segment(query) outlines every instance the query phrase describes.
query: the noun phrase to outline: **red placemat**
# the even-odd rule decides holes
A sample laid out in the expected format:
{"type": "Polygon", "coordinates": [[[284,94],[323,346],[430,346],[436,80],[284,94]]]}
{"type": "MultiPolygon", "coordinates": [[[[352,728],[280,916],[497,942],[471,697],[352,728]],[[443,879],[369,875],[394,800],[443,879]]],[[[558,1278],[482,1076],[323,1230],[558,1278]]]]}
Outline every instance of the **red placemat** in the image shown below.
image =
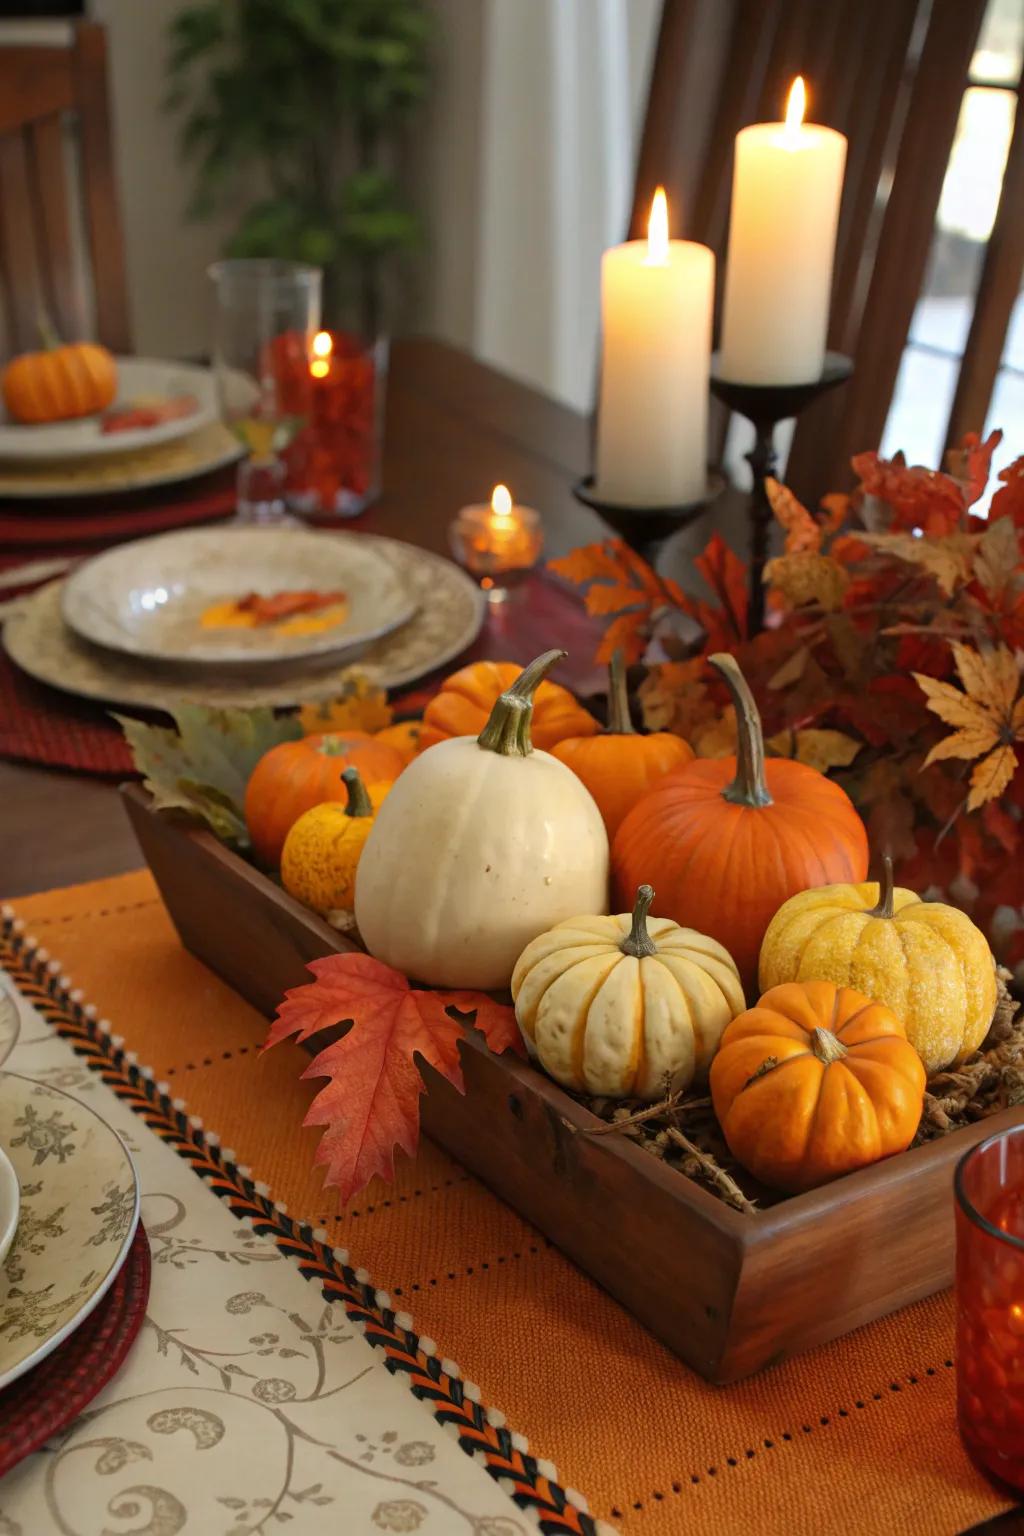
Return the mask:
{"type": "Polygon", "coordinates": [[[144,1321],[151,1280],[151,1255],[145,1231],[140,1222],[126,1260],[106,1296],[70,1337],[43,1361],[0,1393],[0,1477],[75,1419],[120,1368],[144,1321]]]}
{"type": "Polygon", "coordinates": [[[231,515],[235,505],[235,467],[206,476],[191,484],[185,502],[181,484],[128,497],[122,494],[68,499],[0,500],[0,550],[16,551],[22,559],[32,554],[93,553],[97,543],[111,543],[231,515]]]}

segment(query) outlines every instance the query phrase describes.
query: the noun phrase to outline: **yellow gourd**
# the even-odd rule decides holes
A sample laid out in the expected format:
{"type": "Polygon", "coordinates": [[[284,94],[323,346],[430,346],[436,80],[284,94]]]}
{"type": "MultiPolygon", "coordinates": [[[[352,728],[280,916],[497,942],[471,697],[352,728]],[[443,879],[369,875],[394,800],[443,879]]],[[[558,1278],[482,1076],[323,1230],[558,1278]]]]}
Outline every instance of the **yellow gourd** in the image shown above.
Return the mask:
{"type": "Polygon", "coordinates": [[[340,775],[348,788],[348,804],[331,801],[313,807],[296,820],[286,837],[281,860],[281,878],[285,889],[298,900],[321,914],[353,907],[356,871],[377,810],[391,786],[383,783],[364,787],[357,768],[349,767],[340,775]]]}
{"type": "Polygon", "coordinates": [[[759,974],[762,991],[790,981],[827,980],[859,991],[894,1011],[929,1073],[938,1072],[981,1046],[993,1018],[997,993],[994,961],[983,934],[963,911],[941,903],[922,901],[913,891],[894,887],[891,860],[886,857],[883,883],[826,885],[801,892],[784,903],[770,923],[761,948],[759,974]]]}
{"type": "Polygon", "coordinates": [[[647,920],[654,893],[649,885],[641,885],[631,914],[577,917],[562,922],[532,941],[521,954],[511,979],[517,1019],[529,1052],[555,1080],[573,1091],[608,1097],[653,1099],[689,1086],[695,1076],[704,1075],[726,1026],[746,1006],[737,967],[718,941],[666,919],[647,920]]]}

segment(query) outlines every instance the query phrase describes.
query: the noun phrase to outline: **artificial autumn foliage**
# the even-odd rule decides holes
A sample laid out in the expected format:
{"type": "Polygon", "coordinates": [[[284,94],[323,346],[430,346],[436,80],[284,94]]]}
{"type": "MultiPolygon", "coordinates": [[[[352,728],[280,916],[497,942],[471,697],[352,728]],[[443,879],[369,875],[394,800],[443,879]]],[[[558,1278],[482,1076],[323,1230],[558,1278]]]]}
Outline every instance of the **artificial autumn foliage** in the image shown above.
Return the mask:
{"type": "Polygon", "coordinates": [[[852,461],[859,483],[852,494],[828,496],[813,514],[783,486],[768,482],[775,515],[785,534],[784,550],[766,568],[768,624],[758,636],[747,636],[745,569],[716,534],[695,564],[710,592],[706,600],[684,594],[669,578],[644,578],[636,555],[610,539],[554,563],[559,574],[585,586],[588,611],[606,615],[633,660],[648,659],[639,691],[646,727],[683,734],[701,756],[721,757],[734,751],[735,722],[706,657],[724,648],[736,655],[761,707],[769,755],[795,756],[829,771],[848,793],[867,824],[874,853],[892,852],[899,884],[950,899],[970,912],[1007,965],[1024,963],[1024,772],[1024,685],[1020,674],[1024,628],[1024,456],[1003,471],[986,520],[972,511],[984,490],[998,433],[983,441],[970,434],[942,473],[863,453],[852,461]]]}
{"type": "Polygon", "coordinates": [[[513,1009],[476,992],[420,990],[399,972],[363,953],[344,953],[309,963],[315,980],[286,992],[263,1049],[294,1036],[300,1044],[324,1029],[350,1022],[350,1029],[315,1057],[302,1076],[330,1080],[313,1101],[303,1124],[326,1127],[315,1160],[327,1169],[325,1187],[336,1188],[344,1204],[376,1177],[392,1180],[395,1148],[413,1157],[419,1138],[419,1096],[424,1090],[419,1061],[429,1063],[461,1092],[465,1091],[458,1049],[466,1028],[453,1014],[473,1015],[472,1022],[494,1052],[524,1052],[513,1009]]]}

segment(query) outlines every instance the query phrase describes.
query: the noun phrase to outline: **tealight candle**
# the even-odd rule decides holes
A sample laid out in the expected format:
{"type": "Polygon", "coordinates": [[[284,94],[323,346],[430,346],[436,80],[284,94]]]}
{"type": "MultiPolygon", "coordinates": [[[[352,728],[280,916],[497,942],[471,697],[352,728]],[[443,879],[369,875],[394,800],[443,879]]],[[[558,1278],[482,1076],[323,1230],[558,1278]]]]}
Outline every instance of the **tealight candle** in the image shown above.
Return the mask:
{"type": "Polygon", "coordinates": [[[1024,1492],[1024,1126],[1017,1125],[975,1146],[962,1157],[955,1174],[957,1247],[956,1274],[958,1420],[961,1438],[976,1464],[1019,1492],[1024,1492]]]}
{"type": "Polygon", "coordinates": [[[500,602],[506,595],[506,588],[524,576],[538,562],[543,546],[543,533],[538,512],[532,508],[514,503],[507,487],[500,484],[495,487],[489,504],[472,504],[461,509],[452,523],[449,534],[452,551],[460,564],[479,580],[491,600],[500,602]]]}

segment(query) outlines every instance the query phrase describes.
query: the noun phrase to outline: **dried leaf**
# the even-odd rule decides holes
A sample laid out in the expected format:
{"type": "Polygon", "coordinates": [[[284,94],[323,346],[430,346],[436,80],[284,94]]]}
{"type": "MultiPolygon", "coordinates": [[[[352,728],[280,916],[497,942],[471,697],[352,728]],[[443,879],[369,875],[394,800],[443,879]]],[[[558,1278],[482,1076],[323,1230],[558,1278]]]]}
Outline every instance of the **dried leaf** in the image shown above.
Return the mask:
{"type": "Polygon", "coordinates": [[[974,575],[992,601],[998,601],[1010,581],[1014,579],[1021,560],[1018,531],[1012,519],[1003,517],[990,523],[979,543],[974,564],[974,575]]]}
{"type": "Polygon", "coordinates": [[[648,615],[641,611],[621,615],[611,621],[596,652],[596,662],[608,664],[617,649],[621,649],[626,665],[631,665],[642,658],[648,638],[648,615]]]}
{"type": "Polygon", "coordinates": [[[618,614],[629,608],[637,606],[640,595],[635,588],[618,582],[612,584],[601,582],[594,582],[587,591],[585,597],[585,605],[588,613],[595,616],[618,614]]]}
{"type": "Polygon", "coordinates": [[[951,535],[935,538],[904,533],[890,534],[866,534],[861,535],[862,541],[872,547],[888,553],[905,562],[918,565],[935,579],[941,591],[948,596],[971,578],[975,546],[978,541],[977,536],[965,535],[951,535]]]}
{"type": "Polygon", "coordinates": [[[303,705],[298,713],[304,735],[357,730],[373,733],[392,724],[393,712],[387,701],[386,691],[359,672],[353,672],[344,678],[341,690],[334,698],[322,702],[303,705]]]}
{"type": "Polygon", "coordinates": [[[983,494],[989,478],[992,457],[1003,438],[1003,431],[996,429],[983,442],[977,432],[968,432],[959,446],[950,450],[947,455],[946,469],[963,487],[964,500],[968,506],[973,505],[983,494]]]}
{"type": "Polygon", "coordinates": [[[735,755],[737,746],[737,725],[735,711],[731,704],[718,719],[706,724],[694,733],[691,743],[697,756],[705,758],[721,758],[735,755]]]}
{"type": "Polygon", "coordinates": [[[548,568],[574,585],[583,585],[596,580],[620,581],[623,575],[622,567],[616,556],[616,541],[605,539],[593,544],[576,548],[564,556],[552,559],[548,563],[548,568]]]}
{"type": "Polygon", "coordinates": [[[994,496],[990,507],[989,516],[990,521],[1008,518],[1019,528],[1024,528],[1024,456],[1020,456],[997,476],[1003,487],[994,496]]]}
{"type": "Polygon", "coordinates": [[[341,1202],[346,1203],[374,1177],[393,1178],[395,1148],[413,1156],[419,1137],[419,1097],[424,1088],[418,1061],[427,1062],[462,1092],[463,1080],[458,1047],[464,1031],[448,1010],[475,1014],[475,1024],[496,1051],[520,1046],[512,1010],[478,993],[414,990],[402,974],[364,954],[332,955],[309,965],[315,981],[290,990],[279,1008],[264,1049],[294,1035],[300,1043],[324,1028],[351,1021],[351,1029],[316,1056],[303,1075],[330,1079],[313,1102],[303,1124],[326,1127],[314,1161],[328,1170],[324,1186],[338,1189],[341,1202]]]}
{"type": "Polygon", "coordinates": [[[1011,745],[1001,745],[975,765],[971,777],[971,788],[967,803],[968,811],[974,810],[1001,795],[1014,776],[1017,764],[1016,753],[1011,745]]]}
{"type": "Polygon", "coordinates": [[[134,763],[159,810],[180,809],[205,821],[221,840],[245,849],[249,843],[243,808],[246,786],[256,764],[274,745],[301,737],[302,729],[296,717],[277,717],[271,709],[212,709],[184,703],[171,711],[177,730],[155,726],[115,714],[132,752],[134,763]]]}
{"type": "Polygon", "coordinates": [[[768,681],[768,688],[772,690],[779,690],[784,689],[799,681],[805,670],[811,653],[806,646],[801,646],[783,663],[768,681]]]}
{"type": "Polygon", "coordinates": [[[961,729],[988,731],[987,745],[993,745],[998,738],[998,730],[995,722],[978,704],[954,686],[915,672],[914,678],[926,695],[928,708],[946,723],[961,729]]]}
{"type": "Polygon", "coordinates": [[[851,464],[860,481],[862,493],[883,503],[891,510],[893,526],[899,528],[918,528],[929,534],[939,536],[954,532],[961,527],[966,508],[963,490],[951,476],[921,467],[907,467],[901,453],[889,461],[883,460],[876,451],[855,456],[851,464]]]}
{"type": "Polygon", "coordinates": [[[706,634],[706,651],[729,650],[747,637],[747,617],[748,597],[745,565],[735,554],[720,535],[715,533],[693,564],[714,596],[716,602],[710,603],[679,591],[678,605],[700,624],[706,634]]]}
{"type": "Polygon", "coordinates": [[[638,691],[644,727],[650,731],[667,730],[690,740],[695,731],[717,713],[717,707],[709,696],[705,675],[705,663],[701,656],[686,661],[662,663],[649,669],[638,691]]]}
{"type": "Polygon", "coordinates": [[[808,764],[824,774],[834,767],[845,767],[852,763],[862,747],[862,743],[838,730],[823,728],[805,728],[780,732],[766,739],[766,745],[773,753],[808,764]]]}
{"type": "Polygon", "coordinates": [[[765,568],[764,579],[780,594],[787,606],[794,608],[816,605],[829,614],[841,609],[849,581],[848,571],[830,556],[810,551],[788,553],[769,561],[765,568]]]}
{"type": "Polygon", "coordinates": [[[785,554],[790,555],[811,552],[817,553],[820,549],[822,540],[821,530],[811,515],[790,490],[772,477],[767,477],[765,481],[765,491],[775,519],[785,531],[785,554]]]}
{"type": "Polygon", "coordinates": [[[958,672],[968,693],[997,719],[1008,718],[1020,688],[1020,674],[1015,657],[1006,647],[996,647],[981,653],[965,645],[954,642],[952,649],[958,672]]]}

